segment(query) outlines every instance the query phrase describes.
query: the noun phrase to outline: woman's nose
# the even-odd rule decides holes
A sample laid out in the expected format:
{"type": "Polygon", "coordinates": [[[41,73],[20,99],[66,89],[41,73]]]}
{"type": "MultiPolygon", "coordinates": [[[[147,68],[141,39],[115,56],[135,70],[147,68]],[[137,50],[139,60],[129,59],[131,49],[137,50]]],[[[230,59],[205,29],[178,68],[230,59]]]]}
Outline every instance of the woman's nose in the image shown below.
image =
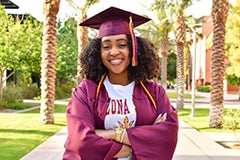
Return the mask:
{"type": "Polygon", "coordinates": [[[111,57],[112,56],[116,56],[115,55],[119,54],[119,49],[118,49],[115,47],[113,47],[110,52],[111,57]]]}

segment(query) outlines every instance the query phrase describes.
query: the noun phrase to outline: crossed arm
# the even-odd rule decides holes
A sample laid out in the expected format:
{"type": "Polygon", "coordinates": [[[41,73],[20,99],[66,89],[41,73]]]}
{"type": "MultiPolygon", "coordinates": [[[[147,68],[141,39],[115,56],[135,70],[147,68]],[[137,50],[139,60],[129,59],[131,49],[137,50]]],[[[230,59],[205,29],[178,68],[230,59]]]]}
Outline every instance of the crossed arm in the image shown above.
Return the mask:
{"type": "MultiPolygon", "coordinates": [[[[129,140],[128,135],[126,132],[125,134],[121,135],[123,136],[122,139],[122,144],[123,144],[121,149],[114,157],[114,158],[118,158],[127,157],[131,154],[131,144],[129,140]]],[[[98,129],[96,130],[95,131],[96,135],[97,135],[104,138],[104,139],[111,140],[116,140],[116,134],[115,130],[108,130],[98,129]]],[[[153,125],[164,121],[166,120],[166,113],[162,115],[161,114],[156,118],[153,124],[153,125]]]]}

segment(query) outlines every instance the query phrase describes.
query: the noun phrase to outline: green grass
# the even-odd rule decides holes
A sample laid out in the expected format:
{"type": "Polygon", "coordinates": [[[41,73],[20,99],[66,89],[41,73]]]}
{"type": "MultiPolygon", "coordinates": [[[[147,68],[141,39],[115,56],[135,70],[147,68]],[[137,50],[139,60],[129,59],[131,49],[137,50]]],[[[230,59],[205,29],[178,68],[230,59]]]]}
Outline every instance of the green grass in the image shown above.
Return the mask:
{"type": "Polygon", "coordinates": [[[22,113],[14,114],[16,113],[4,113],[0,114],[1,123],[0,124],[0,160],[18,160],[33,149],[65,126],[66,126],[66,120],[65,115],[66,105],[55,105],[55,109],[54,118],[55,124],[49,124],[45,125],[39,123],[40,112],[39,108],[34,110],[22,113]]]}
{"type": "MultiPolygon", "coordinates": [[[[191,109],[192,108],[186,107],[183,109],[178,109],[178,114],[179,118],[186,122],[187,123],[194,128],[201,132],[231,132],[231,131],[226,129],[222,129],[210,128],[209,125],[209,107],[203,106],[199,106],[195,107],[195,117],[190,117],[191,109]]],[[[224,115],[226,115],[227,111],[226,107],[224,110],[224,115]]],[[[240,130],[240,128],[238,128],[237,132],[239,132],[240,130]]]]}
{"type": "MultiPolygon", "coordinates": [[[[167,92],[168,97],[171,98],[177,98],[176,92],[167,92]]],[[[191,98],[192,95],[190,94],[184,94],[184,98],[187,99],[191,98]]],[[[200,96],[196,95],[195,98],[206,98],[204,96],[200,96]]]]}

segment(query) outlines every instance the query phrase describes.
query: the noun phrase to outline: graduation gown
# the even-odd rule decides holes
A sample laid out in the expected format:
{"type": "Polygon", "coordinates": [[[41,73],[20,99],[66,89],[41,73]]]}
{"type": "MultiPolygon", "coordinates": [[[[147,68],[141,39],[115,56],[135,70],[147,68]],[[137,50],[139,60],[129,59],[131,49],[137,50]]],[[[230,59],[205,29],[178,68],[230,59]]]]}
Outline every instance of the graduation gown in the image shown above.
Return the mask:
{"type": "MultiPolygon", "coordinates": [[[[112,160],[114,156],[121,149],[122,144],[116,142],[111,140],[107,140],[95,134],[95,129],[104,129],[104,119],[109,102],[109,97],[104,85],[98,88],[98,83],[91,80],[85,80],[74,90],[66,112],[67,120],[68,136],[64,146],[65,146],[65,152],[63,156],[63,160],[112,160]],[[96,99],[96,94],[97,90],[99,91],[96,99]]],[[[154,106],[148,95],[139,82],[134,85],[133,101],[136,107],[136,112],[137,116],[135,127],[126,129],[133,151],[132,160],[171,160],[173,156],[177,142],[178,132],[178,122],[177,111],[171,105],[168,97],[165,91],[161,86],[154,82],[146,81],[144,84],[152,96],[156,104],[156,109],[154,106]],[[153,125],[153,124],[158,115],[167,113],[167,120],[153,125]]]]}

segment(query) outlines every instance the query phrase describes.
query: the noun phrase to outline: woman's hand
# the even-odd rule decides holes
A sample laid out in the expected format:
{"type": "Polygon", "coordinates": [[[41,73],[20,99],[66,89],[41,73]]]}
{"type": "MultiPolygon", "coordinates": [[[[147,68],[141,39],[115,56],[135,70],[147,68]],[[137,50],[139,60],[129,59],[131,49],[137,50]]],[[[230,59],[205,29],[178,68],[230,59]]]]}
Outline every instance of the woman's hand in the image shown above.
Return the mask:
{"type": "MultiPolygon", "coordinates": [[[[116,135],[115,130],[110,130],[96,129],[95,132],[95,134],[107,140],[112,140],[116,141],[115,138],[116,140],[116,135]]],[[[122,138],[122,143],[127,145],[130,146],[131,146],[130,141],[129,141],[127,133],[125,131],[125,133],[122,138]]]]}
{"type": "MultiPolygon", "coordinates": [[[[130,145],[129,147],[130,143],[128,139],[128,138],[127,134],[124,134],[123,141],[129,142],[128,143],[129,145],[125,144],[122,144],[122,148],[121,149],[114,157],[115,158],[119,158],[128,157],[131,153],[131,147],[130,145]]],[[[105,139],[110,140],[115,140],[115,135],[116,137],[115,130],[108,130],[96,129],[95,132],[95,134],[105,139]]]]}
{"type": "Polygon", "coordinates": [[[111,140],[115,140],[115,131],[114,130],[110,130],[96,129],[95,132],[95,134],[99,136],[105,138],[103,139],[111,140]]]}
{"type": "Polygon", "coordinates": [[[167,117],[167,113],[162,114],[164,115],[160,114],[159,115],[155,120],[153,124],[160,123],[160,122],[164,122],[165,121],[167,117]]]}
{"type": "Polygon", "coordinates": [[[113,157],[116,158],[120,158],[129,157],[131,153],[132,148],[130,146],[123,144],[121,150],[113,157]]]}

